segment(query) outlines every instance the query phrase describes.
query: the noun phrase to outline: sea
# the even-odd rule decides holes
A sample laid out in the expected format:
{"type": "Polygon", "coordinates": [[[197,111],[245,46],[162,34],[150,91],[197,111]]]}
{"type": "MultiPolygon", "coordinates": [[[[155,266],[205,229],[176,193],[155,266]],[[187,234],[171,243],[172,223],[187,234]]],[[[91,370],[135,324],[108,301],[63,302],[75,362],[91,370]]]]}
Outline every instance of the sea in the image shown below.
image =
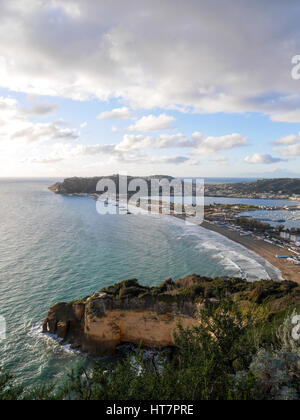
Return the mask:
{"type": "Polygon", "coordinates": [[[111,214],[101,215],[96,211],[96,201],[89,197],[69,197],[56,195],[48,190],[48,186],[57,181],[52,179],[31,180],[0,179],[0,325],[6,324],[6,335],[0,334],[0,364],[14,375],[18,381],[30,386],[61,381],[74,368],[90,362],[87,357],[59,344],[55,337],[41,334],[42,323],[50,307],[60,301],[68,301],[81,298],[116,282],[135,277],[144,285],[154,286],[169,278],[177,279],[194,273],[207,276],[240,276],[252,281],[263,279],[281,280],[280,272],[259,256],[218,234],[169,216],[137,214],[115,215],[111,214]]]}
{"type": "Polygon", "coordinates": [[[300,201],[293,204],[299,207],[299,208],[292,209],[286,210],[258,210],[253,212],[249,212],[241,213],[242,216],[249,216],[262,222],[267,223],[274,227],[278,227],[280,225],[284,226],[285,229],[295,229],[300,230],[300,205],[300,201]]]}

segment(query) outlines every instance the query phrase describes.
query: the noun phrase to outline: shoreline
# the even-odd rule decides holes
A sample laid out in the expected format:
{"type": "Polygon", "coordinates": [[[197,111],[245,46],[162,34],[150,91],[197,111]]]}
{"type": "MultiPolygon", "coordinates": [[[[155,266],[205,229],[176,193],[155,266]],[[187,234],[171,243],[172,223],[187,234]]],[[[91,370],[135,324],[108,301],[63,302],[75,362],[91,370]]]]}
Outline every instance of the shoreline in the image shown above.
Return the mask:
{"type": "MultiPolygon", "coordinates": [[[[219,234],[233,242],[238,244],[262,258],[280,272],[282,279],[281,281],[293,281],[300,284],[300,266],[296,266],[285,259],[280,259],[276,258],[276,255],[288,255],[293,256],[293,253],[276,245],[270,244],[262,240],[257,239],[252,236],[241,236],[239,232],[234,231],[228,228],[219,226],[205,220],[200,224],[193,222],[192,219],[185,215],[174,214],[171,209],[171,213],[169,216],[180,220],[183,222],[188,222],[194,224],[194,225],[219,234]]],[[[141,206],[139,209],[141,209],[147,214],[147,210],[141,206]]],[[[278,281],[276,278],[271,280],[278,281]]]]}
{"type": "Polygon", "coordinates": [[[271,244],[262,240],[257,239],[252,236],[240,236],[240,233],[225,227],[216,225],[205,220],[200,226],[208,230],[218,233],[250,250],[263,258],[275,267],[281,271],[284,281],[292,281],[300,284],[300,266],[294,265],[285,259],[280,259],[276,258],[276,255],[288,255],[293,256],[292,252],[283,249],[276,245],[271,244]]]}
{"type": "MultiPolygon", "coordinates": [[[[300,266],[295,265],[286,259],[276,258],[276,255],[294,256],[293,252],[289,251],[274,244],[271,244],[263,240],[258,239],[252,235],[250,236],[241,236],[239,232],[230,229],[224,226],[220,226],[206,220],[204,220],[201,225],[196,225],[219,234],[251,251],[262,258],[274,267],[279,270],[284,281],[292,281],[300,284],[300,266]]],[[[189,222],[189,218],[188,216],[172,214],[172,210],[170,216],[175,217],[183,221],[189,222]]]]}
{"type": "MultiPolygon", "coordinates": [[[[240,233],[223,226],[216,225],[205,220],[199,225],[197,225],[206,229],[220,234],[230,240],[242,246],[258,255],[280,271],[281,274],[284,281],[291,281],[300,284],[300,266],[293,265],[293,264],[285,259],[276,258],[276,255],[288,255],[292,257],[295,254],[274,244],[270,244],[262,240],[257,239],[252,236],[241,236],[240,233]]],[[[169,216],[175,217],[183,221],[189,221],[189,217],[181,215],[175,215],[174,213],[169,216]]],[[[78,196],[90,197],[95,199],[98,198],[96,194],[75,194],[78,196]]],[[[141,206],[140,208],[147,212],[147,210],[141,206]]],[[[123,201],[117,200],[119,204],[123,201]]]]}

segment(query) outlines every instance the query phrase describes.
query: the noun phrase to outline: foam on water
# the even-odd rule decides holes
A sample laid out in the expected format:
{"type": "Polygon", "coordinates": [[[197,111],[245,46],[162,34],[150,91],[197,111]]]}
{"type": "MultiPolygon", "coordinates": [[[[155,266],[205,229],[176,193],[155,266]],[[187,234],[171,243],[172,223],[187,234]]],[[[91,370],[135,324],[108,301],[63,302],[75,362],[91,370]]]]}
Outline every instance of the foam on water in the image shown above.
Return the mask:
{"type": "MultiPolygon", "coordinates": [[[[211,251],[214,258],[226,269],[232,269],[236,271],[236,276],[240,276],[250,281],[257,281],[262,279],[269,280],[275,280],[282,281],[283,279],[280,270],[258,255],[239,244],[232,241],[220,234],[216,232],[209,231],[188,221],[184,221],[170,216],[156,215],[150,215],[150,216],[163,219],[180,227],[185,231],[175,239],[179,240],[182,239],[197,241],[195,248],[202,252],[211,251]]],[[[130,211],[134,214],[139,213],[149,215],[145,210],[130,206],[130,211]]]]}
{"type": "Polygon", "coordinates": [[[236,276],[240,276],[250,281],[257,281],[262,279],[282,281],[283,279],[280,270],[258,255],[239,244],[234,242],[220,234],[206,229],[188,222],[183,221],[170,216],[157,216],[167,218],[168,222],[175,224],[182,229],[183,233],[175,239],[180,240],[184,239],[194,244],[195,248],[199,250],[199,253],[209,253],[211,258],[224,267],[225,271],[228,269],[234,271],[236,276]]]}
{"type": "Polygon", "coordinates": [[[68,347],[62,348],[57,339],[41,334],[41,324],[51,306],[58,302],[78,299],[109,285],[130,278],[138,278],[142,284],[154,286],[171,277],[175,280],[193,273],[208,276],[242,276],[252,281],[271,278],[276,280],[281,278],[279,271],[254,253],[218,234],[169,216],[139,214],[118,216],[100,216],[96,211],[95,201],[87,197],[65,197],[53,194],[47,188],[53,181],[34,182],[0,181],[0,315],[5,317],[7,325],[6,339],[0,342],[0,362],[21,380],[28,384],[36,384],[57,380],[86,360],[68,347]]]}
{"type": "Polygon", "coordinates": [[[66,352],[72,354],[79,355],[83,355],[80,351],[73,349],[70,344],[66,343],[67,344],[63,344],[63,339],[59,337],[58,336],[57,334],[45,333],[42,332],[42,324],[39,323],[34,326],[32,326],[28,332],[28,336],[33,337],[39,340],[43,340],[56,352],[66,352]]]}

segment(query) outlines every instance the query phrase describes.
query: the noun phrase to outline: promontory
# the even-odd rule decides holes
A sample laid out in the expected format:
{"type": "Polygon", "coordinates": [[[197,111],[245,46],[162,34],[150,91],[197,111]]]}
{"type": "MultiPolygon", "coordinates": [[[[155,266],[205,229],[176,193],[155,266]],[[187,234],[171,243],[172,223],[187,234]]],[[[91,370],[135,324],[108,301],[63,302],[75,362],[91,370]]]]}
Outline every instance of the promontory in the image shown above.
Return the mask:
{"type": "Polygon", "coordinates": [[[107,353],[114,353],[118,345],[125,343],[142,344],[143,347],[162,348],[175,345],[173,336],[179,324],[185,328],[196,326],[201,322],[201,309],[210,308],[217,310],[221,300],[228,297],[239,303],[244,310],[250,307],[258,313],[263,313],[264,319],[272,320],[275,316],[282,316],[285,312],[293,307],[300,307],[300,286],[296,283],[289,281],[278,282],[272,281],[262,281],[251,283],[239,278],[222,277],[213,279],[196,275],[192,275],[176,281],[169,279],[155,287],[141,286],[135,278],[108,287],[80,300],[67,303],[58,303],[51,308],[43,324],[43,332],[56,334],[65,342],[71,343],[74,348],[96,355],[107,353]]]}

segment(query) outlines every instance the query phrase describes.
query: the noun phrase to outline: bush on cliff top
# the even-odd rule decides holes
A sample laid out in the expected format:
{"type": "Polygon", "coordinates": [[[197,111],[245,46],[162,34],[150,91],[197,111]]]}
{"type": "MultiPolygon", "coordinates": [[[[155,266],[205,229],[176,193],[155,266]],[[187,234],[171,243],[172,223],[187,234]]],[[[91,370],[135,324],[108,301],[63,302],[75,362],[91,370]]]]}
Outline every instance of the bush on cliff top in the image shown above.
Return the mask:
{"type": "Polygon", "coordinates": [[[159,364],[154,360],[146,363],[138,356],[134,361],[130,358],[110,366],[97,364],[89,375],[84,369],[70,375],[65,385],[61,390],[51,386],[38,389],[26,389],[15,385],[11,376],[4,372],[0,372],[0,399],[121,399],[184,399],[300,399],[300,343],[291,340],[290,310],[295,307],[300,314],[300,286],[292,282],[279,282],[265,281],[250,283],[240,279],[228,278],[219,278],[213,279],[192,275],[175,282],[170,279],[156,287],[140,286],[135,278],[101,290],[107,293],[110,299],[119,299],[136,297],[180,302],[188,300],[210,302],[215,304],[204,306],[200,315],[202,319],[202,325],[187,331],[179,327],[176,337],[177,350],[172,358],[159,364]]]}
{"type": "Polygon", "coordinates": [[[267,341],[264,332],[264,323],[259,323],[249,312],[245,314],[231,299],[224,299],[217,309],[212,307],[201,311],[203,321],[200,326],[185,330],[179,327],[175,340],[178,349],[169,361],[159,362],[154,358],[150,361],[144,362],[139,351],[135,359],[129,358],[115,365],[107,366],[96,365],[90,376],[83,370],[71,375],[65,387],[65,399],[126,400],[228,400],[239,400],[300,399],[300,343],[292,339],[292,325],[290,315],[279,329],[272,330],[277,334],[277,342],[272,335],[267,341]]]}
{"type": "Polygon", "coordinates": [[[223,299],[217,308],[212,307],[202,310],[201,316],[203,321],[200,326],[185,330],[179,326],[175,339],[177,349],[169,359],[161,361],[154,358],[145,362],[138,350],[136,358],[129,357],[111,365],[96,364],[90,373],[83,368],[70,374],[64,386],[58,390],[52,387],[29,390],[14,386],[11,376],[0,372],[0,399],[31,399],[36,400],[47,399],[96,400],[153,400],[191,400],[242,399],[246,400],[263,399],[300,399],[300,344],[291,338],[292,324],[289,317],[277,332],[277,341],[274,341],[274,334],[268,341],[264,335],[264,324],[258,322],[250,312],[244,313],[236,303],[229,299],[223,299]]]}
{"type": "Polygon", "coordinates": [[[292,305],[300,304],[300,286],[296,283],[288,281],[282,282],[266,281],[268,280],[252,283],[248,282],[240,278],[231,278],[227,277],[211,278],[200,276],[195,274],[175,281],[169,279],[161,283],[159,286],[151,287],[140,285],[136,279],[130,279],[103,289],[99,292],[105,292],[108,298],[115,300],[126,298],[141,298],[144,296],[152,296],[169,302],[173,300],[175,302],[182,301],[182,299],[187,299],[200,302],[206,299],[216,299],[220,300],[228,296],[236,300],[253,302],[258,305],[268,305],[276,311],[282,310],[292,305]]]}

